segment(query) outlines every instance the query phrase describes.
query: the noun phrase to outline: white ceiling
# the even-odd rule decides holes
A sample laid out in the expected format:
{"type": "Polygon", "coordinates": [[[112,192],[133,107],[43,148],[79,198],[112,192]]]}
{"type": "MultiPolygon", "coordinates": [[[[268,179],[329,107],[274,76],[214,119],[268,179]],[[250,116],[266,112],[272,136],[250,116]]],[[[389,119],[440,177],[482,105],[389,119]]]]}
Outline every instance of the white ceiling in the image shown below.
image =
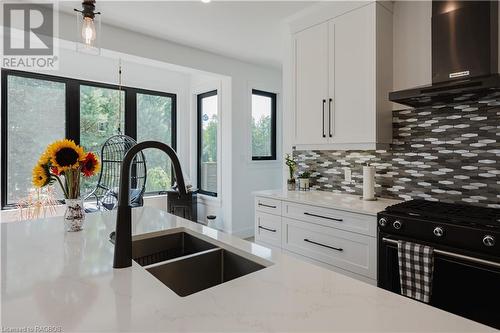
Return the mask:
{"type": "MultiPolygon", "coordinates": [[[[215,1],[205,4],[200,1],[136,1],[122,2],[97,0],[96,9],[102,12],[102,23],[116,26],[201,49],[249,62],[276,67],[281,67],[284,44],[284,19],[297,13],[314,3],[310,1],[215,1]]],[[[65,1],[59,3],[60,10],[73,13],[73,8],[80,8],[80,1],[65,1]]]]}

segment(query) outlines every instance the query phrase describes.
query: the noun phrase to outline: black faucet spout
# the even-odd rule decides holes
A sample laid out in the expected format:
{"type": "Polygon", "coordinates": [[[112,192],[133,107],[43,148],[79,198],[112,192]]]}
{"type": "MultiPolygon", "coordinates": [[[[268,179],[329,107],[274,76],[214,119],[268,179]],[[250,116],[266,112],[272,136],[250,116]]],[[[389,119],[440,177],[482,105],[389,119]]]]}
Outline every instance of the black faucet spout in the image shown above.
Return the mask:
{"type": "Polygon", "coordinates": [[[173,148],[163,143],[155,141],[145,141],[135,145],[128,150],[124,157],[121,167],[119,195],[118,202],[115,239],[113,268],[124,268],[132,266],[132,210],[129,202],[130,172],[132,163],[136,154],[145,149],[150,148],[155,148],[163,151],[171,158],[178,190],[180,197],[187,197],[188,195],[179,159],[173,148]]]}

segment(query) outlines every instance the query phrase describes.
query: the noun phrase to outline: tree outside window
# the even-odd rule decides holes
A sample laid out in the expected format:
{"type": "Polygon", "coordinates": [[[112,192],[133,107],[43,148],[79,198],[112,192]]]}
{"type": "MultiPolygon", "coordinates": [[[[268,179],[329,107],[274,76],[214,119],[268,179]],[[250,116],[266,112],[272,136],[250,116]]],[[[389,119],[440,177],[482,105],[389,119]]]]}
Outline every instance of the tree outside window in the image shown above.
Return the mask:
{"type": "Polygon", "coordinates": [[[257,90],[252,90],[252,117],[251,122],[252,144],[252,160],[276,160],[276,94],[257,90]]]}
{"type": "Polygon", "coordinates": [[[217,143],[219,119],[218,118],[218,100],[217,91],[213,91],[198,95],[198,185],[200,193],[213,196],[217,196],[217,151],[218,147],[217,143]]]}

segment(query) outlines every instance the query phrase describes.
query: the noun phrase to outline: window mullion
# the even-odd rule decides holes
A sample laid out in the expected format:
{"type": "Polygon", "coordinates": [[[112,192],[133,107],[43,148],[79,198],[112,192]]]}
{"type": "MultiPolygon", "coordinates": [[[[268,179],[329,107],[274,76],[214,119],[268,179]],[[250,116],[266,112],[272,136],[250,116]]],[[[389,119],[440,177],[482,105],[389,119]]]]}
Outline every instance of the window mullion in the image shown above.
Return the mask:
{"type": "Polygon", "coordinates": [[[7,206],[7,179],[8,181],[7,172],[7,152],[8,122],[7,118],[8,114],[7,107],[7,77],[8,75],[6,71],[2,69],[1,74],[1,167],[1,177],[0,181],[1,185],[1,207],[2,209],[7,206]]]}
{"type": "Polygon", "coordinates": [[[66,87],[66,119],[65,123],[66,137],[73,140],[78,144],[80,143],[80,87],[79,82],[72,80],[65,81],[66,87]]]}
{"type": "Polygon", "coordinates": [[[137,90],[128,88],[125,91],[125,122],[124,126],[125,134],[137,140],[137,90]]]}

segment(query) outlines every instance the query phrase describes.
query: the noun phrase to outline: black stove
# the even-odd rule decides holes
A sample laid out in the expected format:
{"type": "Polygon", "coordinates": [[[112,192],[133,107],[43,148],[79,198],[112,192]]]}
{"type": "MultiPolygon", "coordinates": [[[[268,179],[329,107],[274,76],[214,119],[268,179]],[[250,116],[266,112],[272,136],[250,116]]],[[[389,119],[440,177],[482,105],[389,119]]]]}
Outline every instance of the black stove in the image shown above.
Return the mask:
{"type": "Polygon", "coordinates": [[[398,241],[407,241],[430,246],[434,249],[434,271],[430,305],[485,324],[500,329],[500,301],[500,230],[500,209],[479,207],[470,205],[444,203],[422,200],[411,200],[388,207],[378,214],[378,287],[400,294],[398,251],[398,241]]]}
{"type": "Polygon", "coordinates": [[[488,208],[469,205],[442,203],[423,200],[410,200],[386,208],[386,210],[378,214],[379,232],[392,234],[410,240],[418,241],[425,244],[456,248],[462,252],[478,252],[487,255],[500,256],[500,209],[488,208]]]}
{"type": "Polygon", "coordinates": [[[385,211],[394,214],[400,214],[402,217],[406,215],[423,219],[463,225],[468,226],[473,226],[484,227],[490,229],[500,229],[500,210],[498,209],[481,207],[469,205],[445,203],[423,200],[411,200],[388,207],[385,211]]]}

